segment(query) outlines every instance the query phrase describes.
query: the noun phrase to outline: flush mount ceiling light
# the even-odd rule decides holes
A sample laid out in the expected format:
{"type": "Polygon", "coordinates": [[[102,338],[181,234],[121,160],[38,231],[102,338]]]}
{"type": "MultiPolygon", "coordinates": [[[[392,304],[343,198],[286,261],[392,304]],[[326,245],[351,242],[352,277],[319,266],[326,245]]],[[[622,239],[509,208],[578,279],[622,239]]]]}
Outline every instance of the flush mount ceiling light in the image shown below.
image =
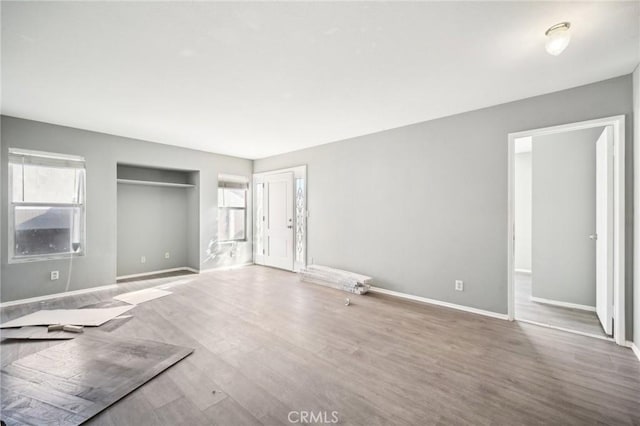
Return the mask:
{"type": "Polygon", "coordinates": [[[569,31],[571,24],[568,22],[561,22],[549,28],[545,33],[547,40],[545,46],[548,53],[552,55],[557,56],[562,53],[569,44],[571,36],[569,31]]]}

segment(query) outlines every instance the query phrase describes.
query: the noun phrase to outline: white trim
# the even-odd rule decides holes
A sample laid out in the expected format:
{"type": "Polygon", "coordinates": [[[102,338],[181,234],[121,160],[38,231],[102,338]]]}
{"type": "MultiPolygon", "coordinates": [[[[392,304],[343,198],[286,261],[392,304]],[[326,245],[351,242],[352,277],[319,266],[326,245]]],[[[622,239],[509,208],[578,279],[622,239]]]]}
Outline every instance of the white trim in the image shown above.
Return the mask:
{"type": "Polygon", "coordinates": [[[56,293],[47,295],[11,301],[0,303],[0,308],[2,308],[29,303],[42,301],[62,297],[71,296],[105,290],[118,288],[119,286],[117,283],[108,285],[77,290],[60,293],[56,293]]]}
{"type": "Polygon", "coordinates": [[[553,325],[529,320],[521,319],[517,319],[518,323],[519,322],[530,324],[547,328],[561,331],[583,336],[595,338],[611,342],[616,342],[613,338],[606,336],[594,334],[589,333],[567,328],[562,327],[553,325]]]}
{"type": "Polygon", "coordinates": [[[508,320],[512,322],[515,318],[515,277],[514,279],[515,271],[515,140],[518,138],[509,133],[508,138],[508,195],[508,207],[507,234],[508,238],[507,245],[507,254],[508,304],[508,320]]]}
{"type": "Polygon", "coordinates": [[[631,348],[631,349],[638,359],[640,362],[640,349],[634,342],[628,341],[627,344],[628,347],[631,348]]]}
{"type": "Polygon", "coordinates": [[[218,175],[218,186],[221,182],[240,183],[245,184],[249,184],[251,179],[247,176],[243,175],[238,175],[224,174],[222,173],[218,175]]]}
{"type": "Polygon", "coordinates": [[[153,271],[135,274],[126,275],[122,276],[118,276],[117,275],[116,280],[120,280],[125,279],[141,277],[159,274],[173,272],[188,270],[193,271],[191,268],[185,267],[176,267],[178,268],[173,268],[153,271]]]}
{"type": "Polygon", "coordinates": [[[562,307],[571,309],[575,309],[593,312],[597,311],[596,310],[595,306],[577,304],[555,300],[542,298],[531,296],[530,299],[533,302],[562,307]]]}
{"type": "Polygon", "coordinates": [[[517,273],[532,275],[532,271],[528,269],[519,269],[517,268],[513,270],[517,273]]]}
{"type": "Polygon", "coordinates": [[[504,320],[509,320],[507,315],[466,306],[456,304],[427,298],[394,291],[372,286],[370,289],[371,292],[383,294],[414,301],[440,306],[458,310],[504,320]]]}
{"type": "Polygon", "coordinates": [[[614,230],[613,234],[614,244],[614,334],[616,344],[624,346],[626,341],[625,307],[625,115],[610,117],[512,133],[508,133],[508,220],[507,224],[508,238],[508,251],[508,313],[509,320],[515,320],[514,261],[515,187],[515,139],[530,136],[538,136],[597,127],[612,126],[614,143],[614,230]]]}

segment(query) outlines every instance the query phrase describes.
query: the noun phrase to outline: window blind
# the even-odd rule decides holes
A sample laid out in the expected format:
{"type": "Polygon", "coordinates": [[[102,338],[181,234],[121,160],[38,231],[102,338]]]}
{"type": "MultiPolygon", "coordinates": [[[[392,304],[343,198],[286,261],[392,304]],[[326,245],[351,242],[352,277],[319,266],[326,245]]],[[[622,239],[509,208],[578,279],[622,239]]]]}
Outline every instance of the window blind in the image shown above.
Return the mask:
{"type": "Polygon", "coordinates": [[[52,167],[77,168],[85,168],[85,161],[84,157],[60,154],[54,154],[45,152],[10,148],[9,151],[9,163],[17,165],[36,165],[52,167]]]}

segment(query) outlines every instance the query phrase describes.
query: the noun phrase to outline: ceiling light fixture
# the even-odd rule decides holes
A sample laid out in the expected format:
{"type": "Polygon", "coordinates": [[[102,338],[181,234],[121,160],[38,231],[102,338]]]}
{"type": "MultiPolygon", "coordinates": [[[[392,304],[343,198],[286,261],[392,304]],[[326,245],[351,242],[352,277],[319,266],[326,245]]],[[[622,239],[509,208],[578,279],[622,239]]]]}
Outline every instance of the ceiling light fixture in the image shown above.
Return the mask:
{"type": "Polygon", "coordinates": [[[545,33],[547,40],[545,46],[548,53],[552,55],[557,56],[563,52],[569,44],[571,37],[569,29],[572,25],[568,22],[561,22],[549,28],[545,33]]]}

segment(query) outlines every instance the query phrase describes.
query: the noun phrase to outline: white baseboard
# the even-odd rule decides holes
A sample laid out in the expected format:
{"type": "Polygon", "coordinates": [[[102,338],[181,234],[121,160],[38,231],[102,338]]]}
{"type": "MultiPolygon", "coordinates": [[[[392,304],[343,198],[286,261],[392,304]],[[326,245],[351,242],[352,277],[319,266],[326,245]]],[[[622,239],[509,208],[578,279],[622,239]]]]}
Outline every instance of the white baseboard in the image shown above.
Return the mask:
{"type": "MultiPolygon", "coordinates": [[[[0,303],[0,308],[48,300],[63,297],[76,295],[118,288],[121,284],[111,284],[109,285],[101,286],[59,293],[55,293],[41,296],[4,302],[0,303]]],[[[199,274],[200,273],[211,272],[223,270],[228,270],[253,265],[253,263],[245,263],[243,264],[230,266],[210,269],[200,271],[190,267],[183,267],[151,272],[140,274],[136,274],[118,277],[116,279],[122,279],[140,277],[162,273],[185,270],[199,274]]]]}
{"type": "Polygon", "coordinates": [[[517,273],[518,273],[530,275],[532,274],[532,271],[528,269],[517,269],[517,268],[513,270],[517,273]]]}
{"type": "Polygon", "coordinates": [[[0,308],[30,303],[43,301],[61,297],[70,296],[94,292],[104,290],[113,289],[118,287],[118,284],[104,285],[106,286],[93,287],[85,289],[75,290],[61,293],[57,293],[51,294],[35,297],[30,298],[22,299],[0,303],[0,308]]]}
{"type": "Polygon", "coordinates": [[[530,296],[530,300],[534,302],[539,303],[562,307],[587,311],[594,312],[596,311],[596,308],[593,306],[584,305],[571,303],[548,299],[530,296]]]}
{"type": "Polygon", "coordinates": [[[640,348],[634,343],[636,342],[627,341],[627,346],[631,349],[638,359],[640,362],[640,348]]]}
{"type": "Polygon", "coordinates": [[[451,303],[427,298],[394,291],[376,287],[371,287],[370,291],[376,293],[384,294],[410,300],[454,309],[490,317],[504,320],[508,320],[508,315],[479,309],[475,308],[451,303]]]}
{"type": "Polygon", "coordinates": [[[197,269],[190,267],[181,267],[169,269],[130,275],[117,277],[118,280],[123,279],[131,278],[142,277],[150,275],[180,271],[187,271],[198,274],[212,272],[237,269],[248,266],[253,265],[253,262],[242,263],[244,264],[223,266],[214,268],[206,269],[197,269]]]}
{"type": "Polygon", "coordinates": [[[594,334],[580,331],[558,326],[553,325],[529,320],[515,318],[517,322],[525,323],[552,329],[579,335],[589,337],[596,338],[602,340],[609,341],[615,343],[615,339],[611,338],[611,337],[594,334]]]}
{"type": "Polygon", "coordinates": [[[197,271],[192,268],[188,267],[179,267],[173,268],[153,271],[135,274],[126,275],[122,276],[117,276],[116,279],[117,280],[133,278],[143,277],[147,276],[180,271],[185,271],[185,270],[197,273],[197,271]]]}

